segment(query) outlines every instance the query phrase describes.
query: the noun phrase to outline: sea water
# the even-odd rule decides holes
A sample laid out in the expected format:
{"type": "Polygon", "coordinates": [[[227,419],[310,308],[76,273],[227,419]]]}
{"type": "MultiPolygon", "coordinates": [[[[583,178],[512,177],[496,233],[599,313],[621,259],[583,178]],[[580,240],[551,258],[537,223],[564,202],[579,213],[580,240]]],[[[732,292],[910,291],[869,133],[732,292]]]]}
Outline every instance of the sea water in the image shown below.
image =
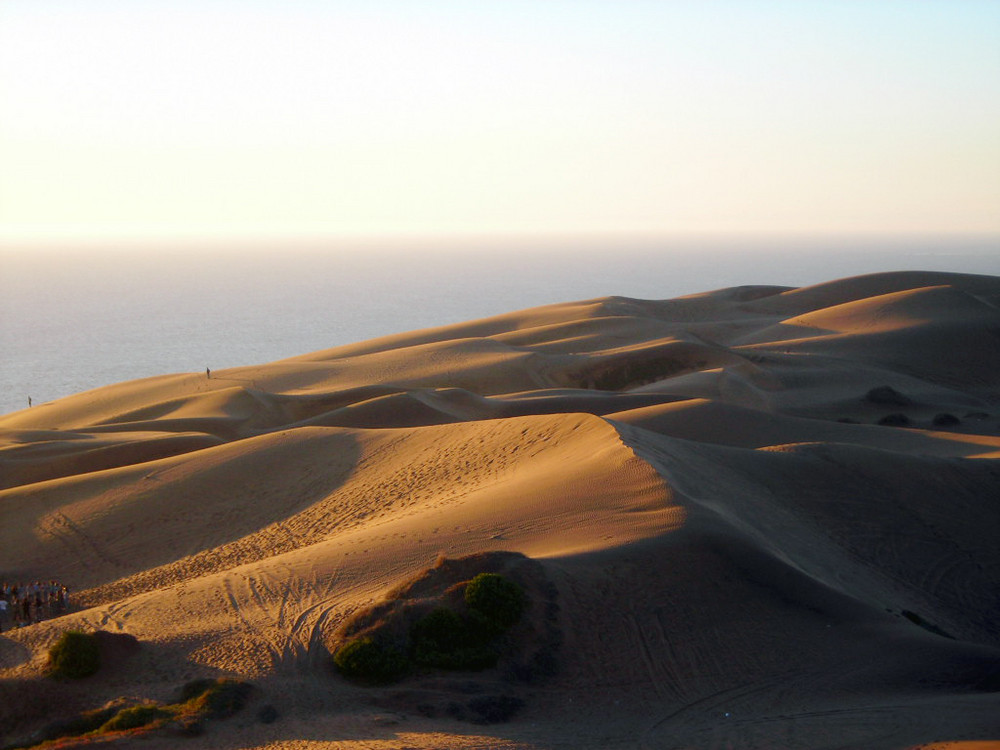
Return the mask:
{"type": "Polygon", "coordinates": [[[475,319],[540,305],[613,295],[661,300],[736,285],[802,286],[872,272],[911,269],[1000,275],[1000,237],[952,237],[617,238],[397,240],[340,240],[258,243],[5,248],[0,251],[0,414],[28,407],[29,396],[35,405],[100,386],[153,375],[257,364],[390,334],[475,319]]]}

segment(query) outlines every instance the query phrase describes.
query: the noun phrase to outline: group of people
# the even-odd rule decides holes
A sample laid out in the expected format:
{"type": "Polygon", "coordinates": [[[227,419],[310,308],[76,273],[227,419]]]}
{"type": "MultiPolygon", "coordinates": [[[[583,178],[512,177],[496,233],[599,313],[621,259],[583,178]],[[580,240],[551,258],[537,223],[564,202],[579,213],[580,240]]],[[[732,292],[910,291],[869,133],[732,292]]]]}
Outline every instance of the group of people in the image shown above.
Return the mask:
{"type": "Polygon", "coordinates": [[[52,580],[48,582],[19,583],[11,584],[4,581],[0,587],[0,632],[6,626],[23,627],[47,618],[57,616],[66,611],[69,603],[69,592],[66,586],[52,580]]]}

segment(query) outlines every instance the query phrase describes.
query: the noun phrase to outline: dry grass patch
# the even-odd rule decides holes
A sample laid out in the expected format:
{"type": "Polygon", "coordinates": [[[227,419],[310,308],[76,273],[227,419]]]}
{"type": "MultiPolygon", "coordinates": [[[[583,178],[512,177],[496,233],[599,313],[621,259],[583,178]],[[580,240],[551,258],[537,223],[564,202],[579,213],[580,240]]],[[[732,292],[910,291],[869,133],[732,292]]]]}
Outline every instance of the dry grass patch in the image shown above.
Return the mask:
{"type": "Polygon", "coordinates": [[[190,682],[182,688],[176,702],[167,704],[150,701],[141,702],[125,699],[118,699],[100,708],[82,712],[69,718],[51,723],[36,737],[26,742],[6,746],[10,748],[35,748],[51,750],[77,747],[127,737],[137,737],[159,730],[169,731],[178,735],[200,735],[205,720],[227,718],[244,707],[255,689],[249,683],[228,679],[207,679],[190,682]]]}

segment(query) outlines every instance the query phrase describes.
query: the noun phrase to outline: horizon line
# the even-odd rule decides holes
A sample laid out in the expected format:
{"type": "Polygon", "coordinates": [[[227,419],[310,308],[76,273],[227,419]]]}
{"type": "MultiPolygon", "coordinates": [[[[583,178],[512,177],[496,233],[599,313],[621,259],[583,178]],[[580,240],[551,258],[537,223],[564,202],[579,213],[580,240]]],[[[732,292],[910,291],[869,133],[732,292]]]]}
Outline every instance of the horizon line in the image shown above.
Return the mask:
{"type": "Polygon", "coordinates": [[[98,245],[111,249],[127,246],[155,247],[258,245],[286,242],[308,245],[349,242],[363,244],[412,243],[511,242],[563,242],[624,240],[653,242],[667,240],[749,241],[811,239],[843,240],[890,239],[945,239],[1000,240],[1000,229],[816,229],[668,229],[575,230],[571,229],[515,230],[371,231],[254,231],[208,232],[184,231],[100,233],[86,234],[32,234],[6,233],[0,227],[0,252],[35,249],[89,248],[98,245]]]}

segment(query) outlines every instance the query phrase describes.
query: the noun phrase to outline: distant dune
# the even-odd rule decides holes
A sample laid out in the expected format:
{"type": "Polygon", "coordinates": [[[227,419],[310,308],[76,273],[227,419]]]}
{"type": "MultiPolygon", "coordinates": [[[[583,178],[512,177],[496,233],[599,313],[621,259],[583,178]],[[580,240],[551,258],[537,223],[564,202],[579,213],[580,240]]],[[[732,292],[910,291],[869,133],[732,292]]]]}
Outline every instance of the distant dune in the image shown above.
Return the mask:
{"type": "Polygon", "coordinates": [[[156,377],[104,387],[0,417],[0,575],[8,581],[59,580],[72,591],[70,613],[0,634],[0,689],[6,702],[0,745],[27,738],[57,717],[125,696],[162,701],[192,678],[226,676],[253,681],[259,688],[251,708],[190,738],[154,732],[140,741],[143,748],[646,748],[986,748],[1000,740],[1000,277],[901,271],[850,278],[805,288],[743,286],[659,302],[613,297],[536,308],[461,324],[395,335],[253,367],[156,377]],[[390,686],[366,687],[343,680],[330,663],[349,619],[434,566],[461,576],[479,564],[515,564],[521,557],[536,589],[512,645],[532,643],[548,657],[546,673],[526,675],[511,656],[483,673],[419,670],[390,686]],[[41,682],[48,648],[65,629],[121,631],[139,639],[139,652],[80,683],[41,682]],[[502,723],[482,723],[465,707],[499,696],[520,708],[502,723]],[[279,719],[263,724],[254,712],[272,705],[279,719]]]}

